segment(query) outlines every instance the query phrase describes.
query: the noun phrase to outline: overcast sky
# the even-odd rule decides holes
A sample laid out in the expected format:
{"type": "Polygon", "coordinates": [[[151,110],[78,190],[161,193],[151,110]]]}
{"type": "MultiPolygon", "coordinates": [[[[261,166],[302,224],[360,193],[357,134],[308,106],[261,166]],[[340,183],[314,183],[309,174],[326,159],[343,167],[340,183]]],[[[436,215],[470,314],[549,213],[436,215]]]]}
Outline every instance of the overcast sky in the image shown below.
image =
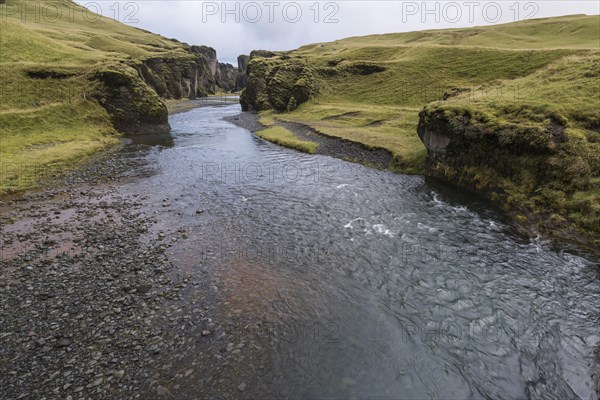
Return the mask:
{"type": "Polygon", "coordinates": [[[286,50],[293,49],[305,44],[335,40],[346,37],[371,34],[472,26],[511,22],[524,19],[573,14],[600,14],[600,4],[597,0],[585,1],[433,1],[289,1],[242,1],[236,2],[181,0],[160,1],[156,0],[118,1],[112,0],[76,1],[94,11],[99,11],[105,16],[117,19],[122,22],[191,44],[203,44],[216,48],[220,62],[229,62],[235,65],[238,54],[247,54],[253,49],[286,50]]]}

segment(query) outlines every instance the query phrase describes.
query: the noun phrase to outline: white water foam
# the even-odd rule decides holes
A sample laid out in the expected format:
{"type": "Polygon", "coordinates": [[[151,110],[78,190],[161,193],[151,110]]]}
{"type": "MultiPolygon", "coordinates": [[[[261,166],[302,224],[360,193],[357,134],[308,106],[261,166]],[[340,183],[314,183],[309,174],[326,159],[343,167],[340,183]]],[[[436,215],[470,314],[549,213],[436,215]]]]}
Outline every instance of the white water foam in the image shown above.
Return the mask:
{"type": "Polygon", "coordinates": [[[438,229],[419,222],[417,225],[417,228],[420,229],[424,230],[428,230],[428,232],[433,233],[438,231],[438,229]]]}
{"type": "Polygon", "coordinates": [[[344,228],[349,229],[354,229],[352,225],[354,222],[361,221],[365,221],[365,219],[360,217],[359,217],[352,220],[347,224],[344,227],[344,228]]]}
{"type": "Polygon", "coordinates": [[[394,237],[394,236],[390,229],[388,229],[385,225],[381,224],[377,224],[372,226],[372,228],[376,233],[388,236],[392,238],[394,237]]]}

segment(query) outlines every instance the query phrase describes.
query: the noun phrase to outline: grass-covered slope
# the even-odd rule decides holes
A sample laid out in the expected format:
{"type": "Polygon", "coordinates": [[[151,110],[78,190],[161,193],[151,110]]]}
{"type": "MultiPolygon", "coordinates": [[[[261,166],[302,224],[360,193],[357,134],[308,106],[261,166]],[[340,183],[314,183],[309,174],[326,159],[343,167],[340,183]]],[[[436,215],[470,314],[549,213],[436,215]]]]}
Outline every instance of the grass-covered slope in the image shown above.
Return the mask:
{"type": "Polygon", "coordinates": [[[7,0],[0,8],[0,159],[3,168],[0,177],[0,194],[32,187],[41,173],[51,171],[81,161],[87,155],[115,142],[115,128],[141,129],[144,122],[151,124],[165,124],[167,111],[156,92],[140,77],[139,69],[147,73],[150,80],[156,73],[142,65],[147,60],[175,60],[180,64],[197,64],[198,55],[189,52],[189,46],[103,17],[98,17],[69,0],[51,1],[46,9],[44,2],[31,2],[27,0],[7,0]],[[61,17],[56,19],[55,9],[61,9],[61,17]],[[29,11],[22,14],[22,7],[29,11]]]}
{"type": "Polygon", "coordinates": [[[367,36],[310,45],[285,53],[256,52],[249,64],[247,78],[249,87],[243,97],[247,107],[260,110],[274,108],[276,119],[304,123],[325,134],[356,141],[375,147],[385,147],[395,155],[397,168],[405,172],[431,173],[494,197],[499,203],[539,213],[549,213],[555,220],[568,221],[596,236],[600,221],[597,153],[600,124],[600,16],[572,16],[532,20],[494,26],[367,36]],[[417,134],[417,127],[430,121],[427,116],[447,114],[447,121],[464,125],[479,124],[481,135],[495,131],[508,148],[507,153],[489,154],[493,147],[467,148],[462,149],[473,153],[471,159],[446,156],[427,163],[427,150],[417,134]],[[300,69],[309,71],[312,77],[310,99],[302,104],[294,99],[295,111],[284,110],[277,104],[285,104],[294,94],[294,89],[277,93],[270,89],[274,80],[291,82],[296,85],[300,69]],[[556,148],[543,154],[527,151],[527,140],[536,141],[558,128],[563,138],[554,144],[556,148]],[[516,160],[502,159],[502,154],[512,154],[518,149],[521,158],[518,164],[523,172],[515,175],[514,169],[502,171],[502,164],[516,160]],[[565,168],[572,171],[564,174],[558,172],[565,168]],[[553,168],[555,173],[540,173],[553,168]]]}
{"type": "MultiPolygon", "coordinates": [[[[461,94],[450,105],[447,101],[431,103],[421,113],[419,132],[422,136],[427,133],[449,141],[441,155],[430,147],[430,173],[451,182],[480,191],[512,210],[516,210],[521,218],[545,219],[541,225],[557,234],[569,225],[576,226],[600,239],[600,53],[591,53],[565,57],[529,75],[496,84],[492,93],[481,92],[461,94]],[[516,92],[524,98],[515,102],[516,92]]],[[[566,230],[563,235],[572,235],[566,230]]]]}

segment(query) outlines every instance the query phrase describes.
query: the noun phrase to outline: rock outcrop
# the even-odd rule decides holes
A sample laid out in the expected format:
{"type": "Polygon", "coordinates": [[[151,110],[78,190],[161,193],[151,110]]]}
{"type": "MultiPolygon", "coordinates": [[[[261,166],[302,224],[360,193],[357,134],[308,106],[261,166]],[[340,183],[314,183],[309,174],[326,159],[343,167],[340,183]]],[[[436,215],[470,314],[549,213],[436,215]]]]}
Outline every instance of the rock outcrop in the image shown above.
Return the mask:
{"type": "Polygon", "coordinates": [[[240,55],[237,60],[238,62],[238,68],[236,82],[235,87],[235,91],[240,91],[246,88],[246,74],[248,63],[250,59],[250,55],[240,55]]]}
{"type": "Polygon", "coordinates": [[[168,112],[164,103],[156,92],[142,80],[138,70],[123,63],[103,68],[93,72],[90,78],[97,86],[94,96],[100,105],[105,108],[111,118],[113,126],[120,132],[128,134],[165,133],[171,129],[168,123],[168,112]]]}
{"type": "Polygon", "coordinates": [[[547,127],[506,124],[502,125],[479,122],[468,112],[455,112],[431,105],[421,111],[417,133],[428,150],[429,170],[430,174],[459,186],[476,191],[493,198],[498,199],[516,195],[516,191],[526,193],[533,190],[547,179],[547,163],[550,158],[557,155],[560,147],[565,138],[562,133],[563,127],[559,125],[547,127]],[[503,185],[510,181],[510,188],[503,185]]]}
{"type": "Polygon", "coordinates": [[[231,91],[235,89],[237,70],[230,64],[218,63],[216,50],[206,46],[188,46],[183,44],[185,51],[166,57],[155,57],[119,63],[98,68],[90,73],[88,77],[95,87],[94,96],[110,115],[114,126],[118,131],[128,134],[160,133],[169,131],[167,108],[162,100],[188,98],[193,99],[213,94],[218,90],[231,91]]]}
{"type": "Polygon", "coordinates": [[[210,71],[210,76],[213,77],[206,80],[206,87],[211,94],[219,90],[230,92],[235,90],[235,85],[238,74],[238,70],[233,65],[226,63],[219,63],[216,50],[207,46],[191,46],[190,50],[192,53],[202,55],[210,71]]]}
{"type": "Polygon", "coordinates": [[[254,110],[259,111],[273,109],[281,112],[286,111],[292,111],[315,95],[318,91],[318,84],[315,70],[299,59],[291,59],[283,55],[279,56],[275,53],[263,51],[252,51],[246,70],[246,87],[240,96],[240,102],[244,111],[254,110]]]}
{"type": "Polygon", "coordinates": [[[590,188],[592,177],[598,174],[600,167],[600,158],[591,151],[585,138],[564,133],[568,123],[558,115],[549,115],[540,123],[513,123],[465,108],[446,107],[434,103],[424,108],[419,117],[418,133],[428,152],[428,174],[458,186],[478,193],[515,214],[536,223],[541,230],[557,235],[573,238],[574,233],[562,215],[572,216],[587,215],[586,221],[575,221],[580,229],[587,232],[598,232],[596,222],[600,216],[598,207],[585,199],[576,197],[590,188]]]}
{"type": "Polygon", "coordinates": [[[215,76],[215,80],[217,87],[226,92],[231,92],[236,90],[236,80],[238,75],[238,71],[233,65],[226,63],[218,63],[216,72],[215,76]]]}
{"type": "Polygon", "coordinates": [[[137,68],[142,78],[161,98],[170,99],[188,98],[193,99],[198,97],[202,97],[214,92],[215,81],[210,69],[206,62],[200,55],[196,57],[187,59],[183,58],[152,58],[144,60],[137,68]]]}

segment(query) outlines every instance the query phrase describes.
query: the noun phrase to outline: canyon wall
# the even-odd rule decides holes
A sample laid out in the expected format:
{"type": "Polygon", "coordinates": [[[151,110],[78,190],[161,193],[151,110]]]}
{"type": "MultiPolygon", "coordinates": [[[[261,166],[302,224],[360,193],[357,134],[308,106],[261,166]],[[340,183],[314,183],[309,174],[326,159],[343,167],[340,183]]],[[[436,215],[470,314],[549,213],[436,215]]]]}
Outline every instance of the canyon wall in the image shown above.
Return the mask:
{"type": "Polygon", "coordinates": [[[94,84],[95,90],[93,95],[108,112],[116,129],[126,134],[153,133],[165,132],[169,130],[167,110],[163,100],[187,98],[194,99],[207,96],[218,91],[233,91],[236,87],[238,72],[231,64],[218,63],[216,50],[206,46],[186,46],[186,53],[180,52],[168,57],[155,57],[131,61],[122,61],[111,65],[98,67],[90,73],[88,78],[94,84]]]}

